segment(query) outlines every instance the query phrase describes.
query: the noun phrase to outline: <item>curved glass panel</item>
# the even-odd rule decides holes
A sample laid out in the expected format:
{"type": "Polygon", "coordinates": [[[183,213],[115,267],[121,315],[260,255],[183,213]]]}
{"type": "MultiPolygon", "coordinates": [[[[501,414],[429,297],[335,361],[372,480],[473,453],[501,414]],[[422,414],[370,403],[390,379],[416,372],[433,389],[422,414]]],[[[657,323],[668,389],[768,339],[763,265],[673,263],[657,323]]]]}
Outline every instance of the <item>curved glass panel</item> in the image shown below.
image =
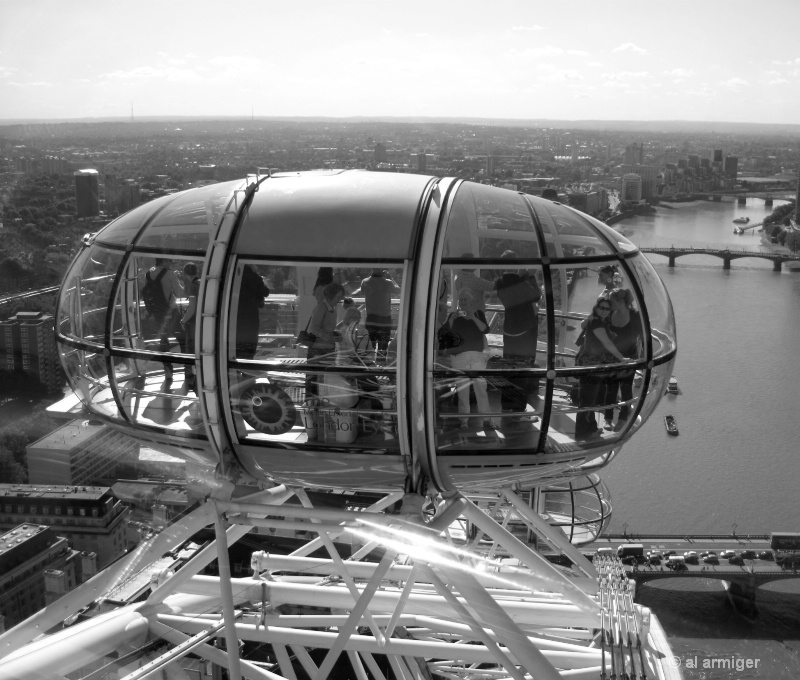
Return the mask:
{"type": "Polygon", "coordinates": [[[632,252],[637,250],[638,246],[633,243],[626,238],[617,230],[593,218],[589,218],[606,237],[617,245],[618,249],[622,252],[632,252]]]}
{"type": "Polygon", "coordinates": [[[228,355],[239,367],[229,372],[231,409],[235,430],[239,438],[276,444],[336,445],[356,449],[397,449],[397,414],[396,359],[400,342],[397,330],[403,291],[403,269],[364,268],[334,262],[330,266],[273,264],[241,260],[235,267],[230,307],[228,355]],[[297,338],[301,331],[309,337],[297,338]]]}
{"type": "Polygon", "coordinates": [[[127,417],[134,423],[163,429],[170,434],[185,434],[202,437],[206,436],[196,394],[189,389],[186,381],[165,381],[157,370],[157,366],[138,359],[123,362],[117,361],[116,385],[127,417]]]}
{"type": "Polygon", "coordinates": [[[132,243],[143,226],[157,211],[174,198],[172,195],[151,201],[126,213],[110,223],[96,234],[95,238],[96,242],[110,245],[127,246],[132,243]]]}
{"type": "Polygon", "coordinates": [[[110,294],[123,254],[117,251],[112,251],[95,243],[81,252],[69,272],[63,284],[58,306],[57,326],[58,332],[68,337],[101,346],[105,345],[105,330],[110,294]]]}
{"type": "MultiPolygon", "coordinates": [[[[538,447],[538,422],[541,416],[540,382],[545,373],[548,340],[542,289],[543,273],[541,267],[513,265],[517,259],[515,251],[506,251],[492,262],[475,267],[471,252],[460,258],[448,258],[441,270],[439,296],[439,322],[435,342],[434,390],[437,439],[440,452],[451,452],[475,446],[513,449],[528,452],[538,447]]],[[[455,229],[463,229],[463,223],[456,221],[455,229]]],[[[506,192],[510,197],[519,198],[516,194],[506,192]]]]}
{"type": "Polygon", "coordinates": [[[176,195],[152,221],[136,243],[136,247],[157,248],[166,252],[193,251],[204,254],[208,247],[210,235],[227,205],[234,190],[246,185],[240,180],[206,186],[197,190],[184,192],[176,195]]]}
{"type": "Polygon", "coordinates": [[[641,287],[644,298],[640,306],[646,308],[653,333],[653,342],[652,355],[655,360],[677,350],[676,333],[672,305],[669,296],[663,283],[652,266],[642,253],[630,260],[626,260],[625,264],[631,267],[641,287]]]}
{"type": "Polygon", "coordinates": [[[196,304],[197,282],[203,266],[203,260],[181,257],[155,258],[151,256],[134,253],[121,277],[113,310],[112,347],[119,348],[142,350],[164,354],[194,355],[194,327],[190,324],[181,325],[181,319],[185,317],[190,305],[196,304]],[[159,281],[160,289],[167,306],[167,312],[148,311],[144,291],[148,275],[156,278],[163,268],[165,272],[159,281]]]}
{"type": "Polygon", "coordinates": [[[499,258],[505,250],[514,250],[519,258],[538,258],[540,254],[539,244],[530,210],[520,194],[480,184],[464,183],[459,186],[449,213],[446,236],[442,259],[499,258]]]}
{"type": "Polygon", "coordinates": [[[644,399],[641,411],[626,436],[629,436],[638,430],[652,413],[665,393],[670,376],[671,377],[674,364],[674,358],[666,363],[656,366],[650,373],[650,379],[644,399]]]}
{"type": "Polygon", "coordinates": [[[615,252],[605,239],[600,237],[600,231],[593,221],[582,213],[557,203],[545,200],[530,201],[536,216],[541,225],[545,240],[548,255],[552,257],[572,257],[578,255],[584,256],[610,254],[615,252]]]}
{"type": "Polygon", "coordinates": [[[254,370],[230,371],[230,403],[237,436],[249,442],[259,441],[276,445],[306,445],[345,448],[357,451],[398,450],[397,423],[397,393],[394,373],[389,371],[366,373],[333,369],[323,372],[311,373],[305,370],[289,371],[286,365],[277,360],[272,370],[254,370]],[[319,394],[306,400],[306,386],[309,379],[316,380],[319,394]]]}

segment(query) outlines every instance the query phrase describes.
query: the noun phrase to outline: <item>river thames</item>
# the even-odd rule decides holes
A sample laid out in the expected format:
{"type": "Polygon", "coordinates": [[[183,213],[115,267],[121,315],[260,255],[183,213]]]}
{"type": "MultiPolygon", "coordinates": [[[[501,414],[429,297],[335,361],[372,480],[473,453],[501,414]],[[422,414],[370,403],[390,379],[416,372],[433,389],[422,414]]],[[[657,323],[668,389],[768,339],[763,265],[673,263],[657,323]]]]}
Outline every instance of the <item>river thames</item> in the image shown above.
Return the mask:
{"type": "MultiPolygon", "coordinates": [[[[664,256],[648,255],[672,297],[678,334],[678,353],[674,371],[680,385],[680,396],[665,396],[650,419],[601,476],[610,489],[614,511],[611,532],[718,534],[800,531],[798,419],[800,404],[800,363],[796,356],[800,326],[800,273],[774,272],[770,260],[734,259],[730,270],[723,270],[719,257],[696,255],[679,258],[672,269],[664,256]],[[666,436],[663,415],[674,414],[680,429],[679,437],[666,436]]],[[[790,580],[772,584],[758,590],[759,617],[751,622],[734,615],[718,580],[672,580],[641,586],[636,600],[657,612],[688,679],[762,678],[796,680],[800,675],[800,581],[790,580]],[[723,659],[759,659],[757,668],[725,669],[723,659]],[[688,667],[696,658],[698,669],[688,667]]],[[[750,224],[758,223],[773,210],[758,199],[748,199],[746,206],[735,201],[682,203],[659,207],[655,213],[620,222],[614,227],[640,247],[688,246],[768,251],[756,229],[736,236],[732,219],[750,216],[750,224]]]]}

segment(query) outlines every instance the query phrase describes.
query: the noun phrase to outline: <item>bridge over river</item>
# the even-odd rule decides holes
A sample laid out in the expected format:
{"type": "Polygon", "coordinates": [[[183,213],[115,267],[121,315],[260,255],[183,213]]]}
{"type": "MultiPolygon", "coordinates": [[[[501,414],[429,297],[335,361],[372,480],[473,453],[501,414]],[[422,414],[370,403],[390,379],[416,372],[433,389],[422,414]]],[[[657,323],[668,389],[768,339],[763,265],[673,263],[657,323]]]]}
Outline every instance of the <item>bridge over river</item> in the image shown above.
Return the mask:
{"type": "Polygon", "coordinates": [[[744,258],[759,258],[773,261],[773,271],[781,271],[784,262],[800,262],[800,256],[760,251],[750,251],[725,249],[682,247],[671,246],[667,248],[659,247],[647,247],[639,249],[644,253],[662,255],[668,258],[668,267],[674,267],[676,258],[693,255],[711,255],[722,259],[724,269],[730,269],[732,260],[744,258]]]}
{"type": "MultiPolygon", "coordinates": [[[[734,604],[746,615],[754,611],[757,587],[773,581],[800,578],[800,571],[797,567],[785,568],[770,560],[746,559],[743,565],[730,565],[726,559],[721,559],[718,565],[704,564],[701,559],[699,565],[685,564],[686,570],[674,571],[663,565],[627,565],[623,566],[628,577],[639,583],[670,578],[697,578],[721,580],[734,604]]],[[[707,535],[703,536],[677,535],[616,535],[605,536],[583,547],[582,552],[595,551],[601,548],[612,548],[615,554],[619,545],[635,543],[643,546],[645,552],[658,550],[664,553],[671,550],[680,556],[690,550],[699,554],[704,551],[713,551],[718,554],[724,550],[735,550],[737,554],[745,550],[750,550],[757,554],[762,551],[770,550],[770,535],[707,535]]]]}

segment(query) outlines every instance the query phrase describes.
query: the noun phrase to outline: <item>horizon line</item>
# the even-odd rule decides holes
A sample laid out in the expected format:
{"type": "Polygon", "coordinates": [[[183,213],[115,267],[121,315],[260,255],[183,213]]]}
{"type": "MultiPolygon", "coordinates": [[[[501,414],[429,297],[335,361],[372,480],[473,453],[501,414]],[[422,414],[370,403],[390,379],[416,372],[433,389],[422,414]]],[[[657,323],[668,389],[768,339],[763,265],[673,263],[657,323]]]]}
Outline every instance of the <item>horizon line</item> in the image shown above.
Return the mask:
{"type": "Polygon", "coordinates": [[[156,114],[148,116],[137,115],[135,120],[131,120],[130,115],[34,118],[30,117],[0,118],[0,125],[38,124],[59,123],[125,122],[131,124],[146,122],[166,122],[182,120],[201,121],[205,120],[254,121],[337,121],[345,122],[352,121],[366,122],[397,121],[431,121],[445,123],[463,123],[467,121],[479,123],[494,127],[500,127],[506,124],[518,125],[523,124],[540,125],[544,123],[577,124],[598,124],[602,125],[615,124],[637,125],[658,124],[712,126],[733,126],[787,128],[795,128],[800,132],[800,123],[750,122],[717,120],[703,120],[672,118],[666,119],[605,119],[583,118],[579,119],[557,118],[506,118],[475,116],[365,115],[330,116],[322,115],[262,115],[256,116],[251,113],[231,115],[215,114],[156,114]]]}

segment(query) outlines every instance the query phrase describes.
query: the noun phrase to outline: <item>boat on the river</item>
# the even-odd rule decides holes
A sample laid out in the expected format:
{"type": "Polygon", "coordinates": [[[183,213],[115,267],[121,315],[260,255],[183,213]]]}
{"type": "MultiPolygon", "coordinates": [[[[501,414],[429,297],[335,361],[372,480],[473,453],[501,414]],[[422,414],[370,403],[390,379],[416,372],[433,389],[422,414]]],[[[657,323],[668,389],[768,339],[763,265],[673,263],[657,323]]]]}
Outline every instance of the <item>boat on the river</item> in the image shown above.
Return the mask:
{"type": "Polygon", "coordinates": [[[679,433],[678,427],[674,416],[670,415],[666,415],[664,419],[665,421],[665,426],[668,434],[672,436],[677,436],[679,433]]]}
{"type": "Polygon", "coordinates": [[[747,224],[751,221],[749,217],[741,217],[733,220],[734,223],[739,224],[747,224]]]}
{"type": "Polygon", "coordinates": [[[738,234],[742,234],[744,233],[744,229],[741,227],[736,227],[735,229],[734,227],[733,233],[738,234]]]}
{"type": "Polygon", "coordinates": [[[666,393],[669,394],[675,394],[675,395],[679,394],[678,382],[675,376],[671,376],[668,382],[666,393]]]}

